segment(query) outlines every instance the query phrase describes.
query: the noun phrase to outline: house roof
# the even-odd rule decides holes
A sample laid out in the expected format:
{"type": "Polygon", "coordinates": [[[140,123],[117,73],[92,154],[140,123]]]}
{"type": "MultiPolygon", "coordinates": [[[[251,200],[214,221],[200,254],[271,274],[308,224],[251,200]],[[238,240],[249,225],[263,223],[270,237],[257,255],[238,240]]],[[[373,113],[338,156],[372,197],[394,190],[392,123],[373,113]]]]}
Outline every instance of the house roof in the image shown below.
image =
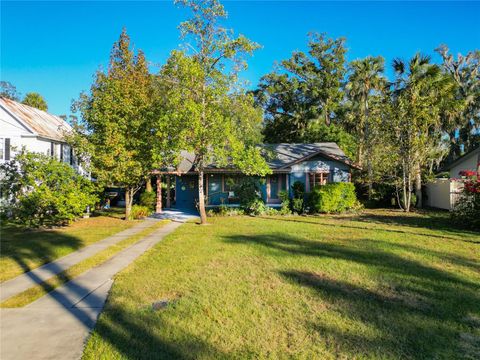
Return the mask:
{"type": "Polygon", "coordinates": [[[479,154],[480,152],[480,146],[468,152],[461,156],[455,160],[448,164],[443,167],[444,170],[449,170],[457,165],[471,156],[475,154],[479,154]]]}
{"type": "Polygon", "coordinates": [[[326,157],[343,163],[351,167],[358,168],[358,166],[351,161],[339,147],[335,142],[320,142],[318,143],[290,143],[268,144],[264,144],[263,147],[268,153],[272,154],[271,158],[267,157],[267,162],[272,169],[282,169],[293,165],[299,162],[308,160],[308,159],[318,155],[326,157]]]}
{"type": "MultiPolygon", "coordinates": [[[[334,142],[324,142],[320,143],[291,143],[265,144],[261,145],[263,153],[270,168],[275,171],[286,171],[291,166],[300,162],[305,161],[318,155],[343,163],[354,168],[359,168],[359,166],[352,162],[334,142]]],[[[195,171],[193,167],[195,158],[194,154],[186,151],[181,151],[180,162],[176,169],[172,168],[165,169],[164,171],[171,172],[185,173],[195,171]]],[[[215,171],[226,170],[235,171],[231,167],[226,169],[220,168],[213,164],[211,164],[205,168],[207,171],[215,171]]]]}
{"type": "Polygon", "coordinates": [[[63,141],[65,132],[71,131],[72,127],[64,120],[58,116],[50,114],[46,112],[27,105],[25,105],[4,97],[0,97],[0,106],[8,113],[34,134],[52,140],[63,141]]]}

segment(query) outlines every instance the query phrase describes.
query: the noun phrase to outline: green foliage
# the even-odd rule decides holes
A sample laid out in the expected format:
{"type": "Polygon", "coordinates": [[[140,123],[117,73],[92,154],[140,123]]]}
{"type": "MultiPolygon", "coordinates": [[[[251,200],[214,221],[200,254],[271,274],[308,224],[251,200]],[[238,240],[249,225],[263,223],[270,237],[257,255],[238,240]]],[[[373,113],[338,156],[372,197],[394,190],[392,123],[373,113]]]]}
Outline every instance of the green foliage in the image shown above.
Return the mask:
{"type": "Polygon", "coordinates": [[[280,190],[278,194],[279,198],[281,201],[281,209],[277,212],[281,215],[286,215],[291,214],[290,205],[290,200],[288,191],[284,190],[280,190]]]}
{"type": "Polygon", "coordinates": [[[130,48],[130,39],[124,29],[113,47],[107,72],[98,71],[89,93],[83,93],[73,108],[81,112],[82,122],[76,124],[76,134],[70,139],[78,154],[88,157],[94,175],[100,183],[108,184],[126,188],[126,219],[131,208],[133,196],[152,168],[152,155],[156,137],[153,131],[156,117],[156,109],[153,102],[153,91],[152,80],[144,54],[139,50],[136,55],[130,48]]]}
{"type": "Polygon", "coordinates": [[[327,125],[321,121],[318,121],[309,123],[308,129],[305,134],[304,141],[309,143],[322,142],[335,142],[344,152],[349,158],[354,159],[357,153],[357,142],[355,137],[344,129],[342,126],[334,123],[327,125]]]}
{"type": "Polygon", "coordinates": [[[141,206],[147,207],[148,208],[152,210],[155,208],[156,204],[156,193],[152,191],[144,191],[140,196],[139,202],[141,206]]]}
{"type": "Polygon", "coordinates": [[[1,184],[1,191],[6,200],[4,211],[12,217],[14,221],[29,227],[37,227],[45,225],[61,225],[66,224],[81,216],[86,210],[87,206],[93,207],[98,200],[97,190],[92,182],[79,175],[68,165],[46,155],[34,153],[22,152],[11,162],[1,165],[0,169],[5,176],[1,184]]]}
{"type": "Polygon", "coordinates": [[[194,165],[199,172],[199,207],[202,224],[206,222],[203,186],[203,173],[206,166],[213,162],[219,167],[234,166],[247,175],[257,174],[264,175],[271,172],[257,146],[261,139],[262,110],[254,106],[253,96],[244,92],[237,73],[246,68],[245,56],[252,53],[260,46],[241,35],[235,37],[232,31],[219,25],[228,16],[218,0],[197,1],[189,0],[175,1],[191,10],[191,18],[180,24],[181,36],[194,51],[190,54],[186,51],[174,51],[161,72],[160,80],[163,85],[165,102],[164,106],[165,116],[178,125],[179,142],[189,151],[193,152],[195,156],[194,165]]]}
{"type": "Polygon", "coordinates": [[[36,108],[40,110],[46,111],[48,110],[48,106],[43,96],[38,93],[34,92],[31,92],[27,93],[22,101],[23,104],[36,108]]]}
{"type": "Polygon", "coordinates": [[[148,216],[152,213],[152,211],[149,207],[140,205],[133,205],[132,208],[129,218],[129,220],[140,219],[144,218],[148,216]]]}
{"type": "Polygon", "coordinates": [[[299,181],[295,181],[292,185],[293,196],[292,203],[292,209],[294,213],[301,214],[304,212],[305,187],[304,183],[299,181]]]}
{"type": "Polygon", "coordinates": [[[308,201],[311,213],[342,213],[346,211],[358,209],[360,205],[356,197],[355,188],[352,183],[331,183],[316,187],[310,192],[308,201]]]}
{"type": "Polygon", "coordinates": [[[265,212],[266,206],[263,201],[261,197],[260,186],[260,180],[255,177],[243,177],[234,188],[235,194],[239,197],[240,205],[245,212],[250,215],[259,215],[265,212]]]}
{"type": "Polygon", "coordinates": [[[207,214],[209,217],[222,216],[235,216],[244,215],[245,211],[241,208],[235,207],[230,207],[223,204],[219,206],[208,210],[207,214]]]}
{"type": "Polygon", "coordinates": [[[279,69],[262,77],[258,89],[255,93],[256,102],[264,108],[266,124],[264,134],[267,142],[304,142],[311,122],[322,122],[328,126],[337,117],[343,99],[342,82],[346,71],[345,66],[345,52],[344,39],[330,39],[322,34],[310,34],[308,54],[301,52],[295,52],[290,59],[281,61],[279,69]]]}

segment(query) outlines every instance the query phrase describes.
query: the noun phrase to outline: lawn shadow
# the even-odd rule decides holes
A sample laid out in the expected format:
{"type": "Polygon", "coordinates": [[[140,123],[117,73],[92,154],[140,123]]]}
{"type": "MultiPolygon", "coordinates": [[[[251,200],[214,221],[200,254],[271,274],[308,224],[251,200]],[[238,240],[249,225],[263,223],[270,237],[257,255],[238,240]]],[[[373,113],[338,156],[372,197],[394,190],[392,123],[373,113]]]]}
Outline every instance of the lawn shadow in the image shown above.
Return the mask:
{"type": "MultiPolygon", "coordinates": [[[[263,219],[268,220],[287,222],[303,223],[305,224],[353,229],[376,231],[382,231],[403,234],[410,234],[420,236],[466,242],[476,244],[480,244],[480,240],[471,240],[471,236],[480,236],[480,234],[464,230],[457,230],[450,227],[447,231],[454,232],[458,237],[454,237],[443,235],[438,235],[426,232],[416,231],[409,231],[394,229],[388,227],[376,228],[365,226],[351,224],[347,225],[345,224],[345,220],[352,222],[358,221],[358,222],[382,224],[381,222],[369,221],[365,218],[358,218],[362,215],[355,215],[347,218],[343,217],[336,218],[332,217],[327,218],[336,222],[334,223],[330,223],[323,220],[322,216],[308,217],[296,217],[290,218],[286,217],[282,218],[270,217],[263,217],[263,219]]],[[[422,228],[432,230],[440,230],[438,229],[425,226],[416,226],[420,229],[422,228]]],[[[400,223],[396,224],[392,222],[390,225],[400,225],[400,223]]]]}
{"type": "MultiPolygon", "coordinates": [[[[472,331],[466,319],[473,314],[480,317],[480,283],[466,280],[454,273],[435,268],[381,249],[362,247],[362,243],[355,242],[350,245],[343,245],[307,240],[300,237],[276,233],[252,236],[236,235],[226,237],[225,241],[238,244],[254,244],[271,250],[269,256],[314,257],[320,259],[334,259],[368,266],[374,277],[378,277],[377,284],[370,289],[321,272],[308,271],[304,269],[279,269],[275,273],[288,282],[313,290],[319,301],[330,303],[329,308],[357,328],[346,330],[336,327],[330,322],[321,320],[321,315],[316,321],[308,322],[305,326],[321,334],[332,346],[332,350],[342,357],[347,353],[370,357],[435,358],[462,353],[464,344],[459,340],[463,332],[472,331]],[[376,337],[367,336],[357,329],[362,324],[375,330],[376,337]]],[[[477,334],[471,336],[468,346],[473,355],[480,354],[480,348],[473,343],[480,340],[477,334]]]]}
{"type": "Polygon", "coordinates": [[[225,359],[229,358],[226,354],[198,336],[194,334],[181,330],[179,335],[175,324],[170,323],[163,319],[161,312],[156,312],[150,308],[144,309],[128,310],[124,307],[107,303],[106,307],[97,324],[92,339],[94,345],[92,350],[87,349],[83,356],[88,359],[98,359],[99,349],[95,348],[95,338],[99,337],[103,341],[107,343],[124,357],[128,359],[192,359],[205,358],[225,359]],[[163,331],[164,337],[155,333],[156,329],[163,331]]]}

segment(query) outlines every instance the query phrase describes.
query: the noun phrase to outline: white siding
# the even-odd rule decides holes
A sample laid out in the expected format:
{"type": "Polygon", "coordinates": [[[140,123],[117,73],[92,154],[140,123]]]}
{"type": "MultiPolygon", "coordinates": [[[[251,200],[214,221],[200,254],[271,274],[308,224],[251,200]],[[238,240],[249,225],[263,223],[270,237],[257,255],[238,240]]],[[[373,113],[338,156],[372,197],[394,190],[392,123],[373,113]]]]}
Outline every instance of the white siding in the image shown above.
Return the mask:
{"type": "Polygon", "coordinates": [[[450,169],[450,177],[453,178],[459,178],[459,172],[463,170],[471,170],[476,171],[477,169],[477,163],[479,154],[478,153],[474,153],[464,157],[460,163],[450,169]]]}
{"type": "Polygon", "coordinates": [[[463,186],[463,182],[453,181],[450,179],[436,179],[425,186],[427,199],[426,197],[425,203],[427,206],[442,209],[448,210],[452,210],[455,204],[458,199],[460,193],[463,186]]]}

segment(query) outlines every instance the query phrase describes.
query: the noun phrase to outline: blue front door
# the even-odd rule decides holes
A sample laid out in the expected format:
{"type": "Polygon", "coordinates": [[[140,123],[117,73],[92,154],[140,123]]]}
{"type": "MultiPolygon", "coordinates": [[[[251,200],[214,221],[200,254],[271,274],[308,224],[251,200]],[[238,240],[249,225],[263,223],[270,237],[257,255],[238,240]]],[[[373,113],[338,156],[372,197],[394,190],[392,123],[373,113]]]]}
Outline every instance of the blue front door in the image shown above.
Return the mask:
{"type": "Polygon", "coordinates": [[[176,176],[176,208],[181,209],[195,210],[198,199],[198,177],[195,175],[183,175],[181,176],[176,176]]]}

